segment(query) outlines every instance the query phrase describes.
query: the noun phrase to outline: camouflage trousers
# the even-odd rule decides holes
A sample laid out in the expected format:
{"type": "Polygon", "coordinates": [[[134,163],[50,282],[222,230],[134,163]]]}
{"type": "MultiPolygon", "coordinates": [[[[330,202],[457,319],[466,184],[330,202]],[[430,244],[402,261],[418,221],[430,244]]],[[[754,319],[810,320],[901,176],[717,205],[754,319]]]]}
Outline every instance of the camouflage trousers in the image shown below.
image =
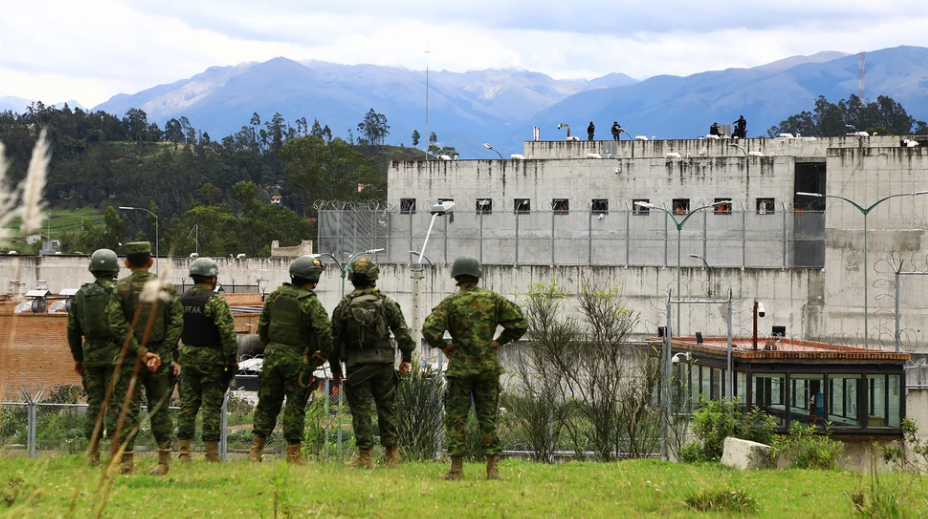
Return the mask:
{"type": "Polygon", "coordinates": [[[258,392],[258,403],[255,409],[253,435],[266,440],[273,431],[285,397],[286,397],[286,407],[284,411],[283,426],[284,437],[289,445],[301,443],[304,439],[306,404],[311,392],[310,389],[300,387],[298,381],[302,366],[302,362],[266,353],[262,369],[258,392]]]}
{"type": "Polygon", "coordinates": [[[501,451],[501,445],[498,433],[499,376],[494,373],[457,377],[448,377],[445,398],[445,423],[448,439],[448,454],[454,457],[466,455],[466,423],[472,404],[475,409],[480,431],[481,441],[486,455],[498,455],[501,451]]]}
{"type": "MultiPolygon", "coordinates": [[[[114,365],[102,365],[100,366],[85,366],[82,375],[82,381],[87,397],[88,408],[85,416],[84,431],[85,436],[90,442],[94,431],[107,390],[113,379],[115,367],[114,365]]],[[[98,433],[98,441],[106,435],[110,436],[115,433],[116,426],[125,393],[128,388],[128,383],[131,377],[131,366],[128,370],[123,368],[121,376],[117,377],[116,385],[105,410],[104,420],[98,433]]]]}
{"type": "MultiPolygon", "coordinates": [[[[171,396],[174,390],[175,383],[170,362],[164,362],[154,373],[142,366],[139,371],[141,384],[144,389],[147,402],[152,433],[159,449],[168,449],[172,448],[174,432],[174,426],[169,409],[171,396]]],[[[137,392],[133,408],[139,409],[141,401],[141,393],[137,392]]]]}
{"type": "Polygon", "coordinates": [[[221,428],[221,410],[226,390],[226,386],[222,380],[225,367],[221,365],[199,365],[192,363],[184,363],[180,376],[180,410],[178,418],[178,431],[177,436],[179,440],[190,440],[194,439],[196,415],[202,407],[202,425],[203,431],[202,438],[204,442],[220,442],[221,428]]]}
{"type": "Polygon", "coordinates": [[[346,396],[352,416],[353,428],[358,448],[365,449],[373,447],[374,443],[372,420],[376,407],[381,446],[390,447],[397,445],[397,423],[395,413],[395,402],[397,386],[396,372],[392,364],[384,366],[369,378],[358,384],[351,383],[351,369],[346,386],[346,396]]]}

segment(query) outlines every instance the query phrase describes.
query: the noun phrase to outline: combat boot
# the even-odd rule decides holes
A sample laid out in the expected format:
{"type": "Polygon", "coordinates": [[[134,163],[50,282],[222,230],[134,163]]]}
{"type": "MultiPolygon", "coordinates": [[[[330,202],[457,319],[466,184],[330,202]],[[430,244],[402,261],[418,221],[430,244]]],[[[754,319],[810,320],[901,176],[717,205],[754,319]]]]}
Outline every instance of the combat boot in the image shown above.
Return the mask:
{"type": "Polygon", "coordinates": [[[121,463],[120,474],[130,474],[134,473],[134,453],[130,451],[131,452],[125,452],[122,454],[121,463]]]}
{"type": "Polygon", "coordinates": [[[385,464],[387,468],[397,468],[399,464],[398,446],[391,446],[386,448],[385,459],[386,457],[385,464]]]}
{"type": "Polygon", "coordinates": [[[357,458],[349,465],[353,468],[369,469],[373,469],[373,458],[372,456],[373,448],[363,448],[359,450],[359,454],[357,458]]]}
{"type": "Polygon", "coordinates": [[[218,446],[218,442],[204,442],[205,451],[205,460],[208,462],[222,462],[221,458],[219,454],[218,446]]]}
{"type": "Polygon", "coordinates": [[[463,457],[457,456],[451,457],[451,468],[447,473],[440,476],[440,479],[447,480],[460,480],[464,479],[463,466],[463,457]]]}
{"type": "Polygon", "coordinates": [[[301,449],[301,443],[291,444],[287,446],[286,460],[288,464],[298,465],[302,466],[306,464],[302,456],[301,449]]]}
{"type": "Polygon", "coordinates": [[[192,461],[191,454],[191,440],[180,440],[179,442],[178,461],[182,463],[189,463],[192,461]]]}
{"type": "Polygon", "coordinates": [[[158,453],[159,457],[158,464],[152,469],[151,474],[158,476],[165,476],[169,471],[172,453],[171,449],[159,449],[158,453]]]}
{"type": "Polygon", "coordinates": [[[253,435],[253,443],[249,455],[249,461],[256,462],[262,462],[262,456],[265,445],[265,439],[253,435]]]}
{"type": "Polygon", "coordinates": [[[486,455],[487,471],[487,480],[497,480],[501,479],[499,474],[498,467],[498,463],[499,455],[486,455]]]}

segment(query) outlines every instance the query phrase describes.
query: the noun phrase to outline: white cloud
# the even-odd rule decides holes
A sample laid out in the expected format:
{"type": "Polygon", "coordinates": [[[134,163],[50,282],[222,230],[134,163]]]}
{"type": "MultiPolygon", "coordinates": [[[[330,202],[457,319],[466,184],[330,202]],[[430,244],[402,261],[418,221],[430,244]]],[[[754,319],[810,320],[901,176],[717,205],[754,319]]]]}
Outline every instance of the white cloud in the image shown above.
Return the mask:
{"type": "Polygon", "coordinates": [[[590,0],[582,3],[547,0],[504,2],[445,2],[356,0],[352,2],[307,3],[290,0],[275,3],[274,8],[241,0],[158,0],[88,0],[83,3],[35,0],[5,4],[0,24],[0,93],[51,102],[73,98],[90,107],[120,92],[132,92],[188,77],[210,67],[281,57],[424,68],[427,47],[433,68],[459,71],[495,67],[520,67],[564,78],[588,78],[621,71],[638,78],[659,74],[685,75],[706,70],[758,65],[793,55],[836,49],[851,52],[906,44],[928,46],[928,15],[907,13],[909,2],[886,0],[879,3],[868,0],[819,1],[793,0],[741,2],[735,9],[729,2],[703,3],[681,0],[629,5],[611,0],[590,0]],[[41,32],[23,20],[42,19],[41,32]]]}

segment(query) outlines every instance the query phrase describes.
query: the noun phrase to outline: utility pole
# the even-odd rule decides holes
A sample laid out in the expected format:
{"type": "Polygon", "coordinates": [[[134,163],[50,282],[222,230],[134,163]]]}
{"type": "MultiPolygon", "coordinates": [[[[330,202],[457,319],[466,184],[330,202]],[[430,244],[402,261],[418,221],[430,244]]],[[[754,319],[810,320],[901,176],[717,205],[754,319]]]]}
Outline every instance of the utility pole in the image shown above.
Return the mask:
{"type": "Polygon", "coordinates": [[[430,160],[429,159],[429,151],[428,151],[430,139],[429,126],[429,58],[430,50],[427,49],[425,52],[427,58],[426,77],[426,101],[425,106],[426,118],[425,122],[426,136],[425,134],[426,142],[426,161],[430,160]]]}

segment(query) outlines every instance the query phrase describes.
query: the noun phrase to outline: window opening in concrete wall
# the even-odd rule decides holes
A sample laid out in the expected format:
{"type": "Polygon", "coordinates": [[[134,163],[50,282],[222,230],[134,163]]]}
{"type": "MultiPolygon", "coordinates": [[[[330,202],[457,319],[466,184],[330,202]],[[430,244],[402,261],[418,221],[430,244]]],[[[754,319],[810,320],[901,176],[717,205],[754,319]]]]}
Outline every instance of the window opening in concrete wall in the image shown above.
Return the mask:
{"type": "Polygon", "coordinates": [[[591,202],[591,211],[595,214],[604,214],[608,213],[609,208],[609,204],[607,199],[593,199],[591,202]]]}
{"type": "Polygon", "coordinates": [[[567,213],[569,210],[569,199],[563,198],[557,198],[552,200],[552,210],[557,213],[567,213]]]}
{"type": "Polygon", "coordinates": [[[632,210],[634,215],[650,215],[650,208],[638,206],[636,203],[640,202],[643,203],[650,203],[650,199],[632,199],[632,210]]]}
{"type": "MultiPolygon", "coordinates": [[[[794,171],[795,184],[794,185],[794,193],[806,192],[804,193],[827,194],[826,189],[827,171],[825,162],[819,163],[796,163],[794,171]]],[[[825,207],[825,198],[799,195],[795,195],[793,200],[794,208],[801,210],[820,211],[824,211],[825,207]]]]}
{"type": "Polygon", "coordinates": [[[531,210],[531,204],[530,199],[524,198],[515,198],[514,201],[514,212],[518,214],[529,214],[531,210]]]}
{"type": "Polygon", "coordinates": [[[400,214],[414,214],[416,211],[416,198],[400,198],[400,214]]]}
{"type": "Polygon", "coordinates": [[[689,213],[690,207],[690,199],[672,199],[672,205],[674,214],[680,215],[684,215],[689,213]]]}
{"type": "Polygon", "coordinates": [[[774,204],[776,199],[772,198],[756,198],[756,204],[757,214],[762,215],[770,215],[774,214],[775,210],[774,204]]]}
{"type": "Polygon", "coordinates": [[[476,199],[476,212],[479,214],[492,214],[492,199],[486,198],[476,199]]]}
{"type": "Polygon", "coordinates": [[[732,207],[731,198],[715,198],[714,202],[719,205],[715,205],[714,210],[714,214],[725,214],[729,215],[732,214],[732,207]]]}

